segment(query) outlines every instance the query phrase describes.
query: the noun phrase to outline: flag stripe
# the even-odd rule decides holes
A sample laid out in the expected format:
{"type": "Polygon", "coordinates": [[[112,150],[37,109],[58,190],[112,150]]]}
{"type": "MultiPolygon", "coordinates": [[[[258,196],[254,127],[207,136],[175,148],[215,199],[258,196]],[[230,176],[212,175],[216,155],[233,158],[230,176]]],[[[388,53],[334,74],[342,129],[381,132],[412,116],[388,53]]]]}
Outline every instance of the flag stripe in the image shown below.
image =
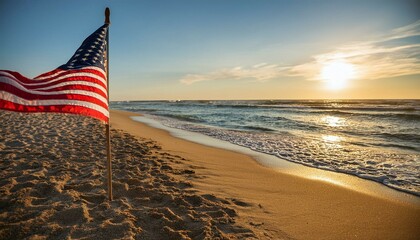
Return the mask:
{"type": "Polygon", "coordinates": [[[44,91],[40,91],[28,89],[18,83],[18,82],[6,77],[1,77],[0,75],[0,83],[4,83],[3,87],[6,87],[6,85],[14,86],[17,89],[29,94],[39,95],[40,97],[45,96],[51,95],[66,94],[76,94],[94,97],[95,98],[107,104],[108,101],[107,101],[106,97],[101,96],[101,95],[91,91],[77,90],[73,89],[69,90],[65,90],[51,91],[50,92],[44,91]]]}
{"type": "Polygon", "coordinates": [[[72,70],[66,71],[62,71],[60,75],[59,75],[54,78],[39,80],[34,81],[34,79],[29,79],[23,76],[16,72],[8,71],[0,71],[0,75],[9,76],[7,77],[13,78],[29,86],[37,86],[56,83],[54,82],[59,81],[66,80],[64,81],[85,79],[88,81],[97,83],[106,88],[107,84],[105,77],[97,74],[97,73],[90,71],[84,72],[82,68],[81,71],[76,71],[72,70]]]}
{"type": "Polygon", "coordinates": [[[101,101],[96,98],[89,96],[77,94],[64,94],[44,95],[34,94],[26,92],[11,85],[7,85],[3,83],[0,82],[0,89],[12,93],[14,93],[12,94],[28,101],[38,100],[42,99],[43,100],[75,100],[88,101],[93,103],[104,108],[108,108],[108,104],[101,101]]]}
{"type": "Polygon", "coordinates": [[[88,66],[90,67],[84,67],[77,70],[68,70],[56,69],[52,71],[42,74],[34,78],[36,79],[33,80],[44,80],[46,79],[55,77],[60,74],[64,72],[70,72],[70,73],[74,72],[78,72],[82,70],[84,70],[87,72],[91,71],[99,76],[101,76],[105,79],[106,74],[101,68],[93,66],[88,66]]]}
{"type": "Polygon", "coordinates": [[[74,84],[74,87],[80,90],[84,90],[83,89],[95,91],[96,93],[100,94],[104,97],[108,97],[107,96],[106,88],[100,84],[99,84],[95,81],[90,81],[93,80],[88,78],[90,77],[85,78],[79,77],[76,79],[69,78],[67,79],[63,79],[54,83],[44,84],[38,86],[34,86],[31,84],[27,84],[23,83],[18,79],[12,75],[8,74],[1,74],[4,72],[0,71],[0,79],[3,75],[3,77],[7,77],[12,79],[19,83],[22,87],[24,87],[28,89],[40,91],[47,91],[58,88],[62,87],[66,87],[62,89],[70,89],[74,84]],[[87,79],[86,82],[82,80],[87,79]],[[82,86],[86,86],[87,87],[82,87],[82,86]]]}
{"type": "Polygon", "coordinates": [[[105,88],[106,86],[106,78],[102,76],[95,73],[93,73],[90,71],[84,72],[86,71],[77,72],[71,71],[67,71],[60,74],[53,78],[49,78],[41,80],[37,81],[39,80],[34,81],[37,83],[48,83],[57,81],[62,79],[74,77],[74,78],[79,77],[90,77],[93,79],[95,79],[102,83],[105,88]]]}
{"type": "Polygon", "coordinates": [[[51,86],[40,88],[36,88],[36,90],[41,91],[47,91],[58,90],[63,89],[61,90],[69,89],[73,89],[86,90],[93,91],[103,96],[104,97],[106,97],[106,89],[99,85],[95,83],[87,82],[83,81],[79,81],[65,82],[65,81],[58,84],[51,86]]]}
{"type": "Polygon", "coordinates": [[[13,111],[24,112],[58,112],[75,113],[79,113],[85,115],[90,116],[89,111],[93,112],[94,117],[99,119],[103,121],[108,121],[109,115],[108,109],[104,108],[93,103],[88,101],[72,100],[65,99],[43,100],[31,100],[29,101],[13,94],[5,91],[0,91],[0,97],[3,101],[0,101],[0,108],[13,111]]]}

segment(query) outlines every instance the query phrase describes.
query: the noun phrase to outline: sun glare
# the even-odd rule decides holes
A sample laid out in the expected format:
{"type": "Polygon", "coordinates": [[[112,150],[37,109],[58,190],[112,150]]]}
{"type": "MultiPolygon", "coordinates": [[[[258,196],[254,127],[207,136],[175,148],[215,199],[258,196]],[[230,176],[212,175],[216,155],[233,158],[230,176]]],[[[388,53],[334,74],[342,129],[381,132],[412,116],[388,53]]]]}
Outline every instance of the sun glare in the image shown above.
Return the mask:
{"type": "Polygon", "coordinates": [[[334,90],[345,88],[347,85],[348,80],[355,79],[356,75],[355,65],[349,63],[344,60],[334,60],[325,63],[321,71],[321,77],[326,83],[328,88],[334,90]]]}

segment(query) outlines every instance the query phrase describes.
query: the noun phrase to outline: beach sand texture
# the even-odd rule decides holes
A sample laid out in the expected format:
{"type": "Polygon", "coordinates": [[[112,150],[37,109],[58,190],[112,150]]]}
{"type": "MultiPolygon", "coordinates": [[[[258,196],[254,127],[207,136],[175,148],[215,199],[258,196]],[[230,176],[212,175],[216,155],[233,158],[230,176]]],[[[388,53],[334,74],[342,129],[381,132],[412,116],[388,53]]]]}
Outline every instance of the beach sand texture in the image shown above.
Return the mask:
{"type": "Polygon", "coordinates": [[[222,199],[210,194],[198,194],[191,185],[198,176],[184,158],[163,152],[154,141],[136,138],[119,130],[112,130],[113,178],[114,201],[107,201],[104,136],[104,125],[93,119],[73,115],[53,114],[24,114],[0,111],[1,126],[0,145],[1,156],[0,187],[0,239],[190,239],[215,239],[255,237],[253,231],[239,224],[235,224],[236,212],[231,206],[234,201],[227,199],[222,199]]]}
{"type": "Polygon", "coordinates": [[[309,180],[281,173],[261,166],[249,157],[241,154],[204,146],[172,137],[164,131],[133,121],[128,117],[135,114],[119,111],[111,111],[114,201],[110,202],[106,199],[105,139],[105,127],[96,120],[79,116],[59,114],[24,114],[0,111],[1,126],[0,131],[0,239],[211,239],[416,239],[420,236],[419,227],[420,207],[415,204],[400,203],[363,194],[323,182],[309,180]]]}

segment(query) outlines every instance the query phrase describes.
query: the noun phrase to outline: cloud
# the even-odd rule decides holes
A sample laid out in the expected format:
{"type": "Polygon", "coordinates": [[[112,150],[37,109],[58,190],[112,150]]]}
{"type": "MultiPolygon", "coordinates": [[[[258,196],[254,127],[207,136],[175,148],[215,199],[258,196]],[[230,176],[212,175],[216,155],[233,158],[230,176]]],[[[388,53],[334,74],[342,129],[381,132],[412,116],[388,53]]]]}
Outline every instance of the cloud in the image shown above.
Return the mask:
{"type": "Polygon", "coordinates": [[[284,76],[286,71],[288,68],[273,64],[260,63],[250,67],[236,67],[228,69],[223,69],[216,71],[204,74],[189,74],[184,77],[179,81],[182,83],[188,85],[195,83],[204,81],[223,80],[232,79],[230,80],[251,79],[258,82],[262,82],[279,77],[280,76],[284,76]]]}
{"type": "Polygon", "coordinates": [[[313,56],[313,61],[306,63],[294,66],[290,69],[289,74],[292,76],[301,76],[309,80],[321,80],[320,71],[323,67],[330,62],[337,61],[343,61],[353,65],[357,72],[357,77],[365,79],[375,79],[415,74],[420,74],[420,61],[418,53],[420,53],[420,44],[411,44],[402,46],[384,47],[369,43],[357,43],[339,48],[332,52],[313,56]]]}
{"type": "Polygon", "coordinates": [[[199,82],[207,81],[234,79],[234,80],[249,79],[260,82],[264,82],[286,76],[291,76],[302,77],[308,80],[322,80],[320,73],[323,67],[330,62],[337,61],[345,62],[353,65],[358,79],[376,79],[416,74],[420,74],[420,43],[416,42],[412,38],[420,36],[420,20],[411,24],[391,30],[390,32],[384,35],[373,38],[368,41],[351,43],[338,47],[333,51],[312,56],[312,60],[308,62],[291,66],[285,66],[274,64],[261,63],[250,67],[237,67],[224,69],[202,74],[188,74],[179,81],[184,84],[189,85],[199,82]]]}
{"type": "Polygon", "coordinates": [[[320,69],[331,61],[344,61],[354,66],[357,72],[357,77],[361,79],[376,79],[415,74],[420,74],[420,43],[411,43],[410,38],[420,36],[420,20],[410,24],[393,30],[387,34],[376,38],[369,41],[352,43],[339,47],[333,51],[326,53],[316,55],[312,57],[312,61],[294,66],[291,68],[289,73],[293,76],[301,76],[309,80],[322,80],[320,74],[320,69]]]}
{"type": "Polygon", "coordinates": [[[410,37],[415,36],[419,36],[420,34],[420,20],[417,20],[417,21],[411,24],[392,30],[390,35],[389,35],[388,39],[397,39],[410,37]]]}

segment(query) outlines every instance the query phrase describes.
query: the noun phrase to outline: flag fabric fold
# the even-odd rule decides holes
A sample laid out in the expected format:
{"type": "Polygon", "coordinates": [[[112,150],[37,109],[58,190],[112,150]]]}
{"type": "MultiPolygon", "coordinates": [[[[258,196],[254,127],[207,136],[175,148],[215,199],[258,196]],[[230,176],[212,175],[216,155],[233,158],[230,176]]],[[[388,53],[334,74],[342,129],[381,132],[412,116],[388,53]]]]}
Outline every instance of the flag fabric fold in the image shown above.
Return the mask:
{"type": "Polygon", "coordinates": [[[6,70],[0,70],[0,109],[22,112],[46,112],[67,113],[83,115],[95,118],[105,122],[109,122],[109,112],[107,86],[107,38],[108,24],[104,24],[87,38],[84,41],[67,63],[62,65],[56,69],[42,74],[32,79],[25,77],[17,72],[6,70]]]}

